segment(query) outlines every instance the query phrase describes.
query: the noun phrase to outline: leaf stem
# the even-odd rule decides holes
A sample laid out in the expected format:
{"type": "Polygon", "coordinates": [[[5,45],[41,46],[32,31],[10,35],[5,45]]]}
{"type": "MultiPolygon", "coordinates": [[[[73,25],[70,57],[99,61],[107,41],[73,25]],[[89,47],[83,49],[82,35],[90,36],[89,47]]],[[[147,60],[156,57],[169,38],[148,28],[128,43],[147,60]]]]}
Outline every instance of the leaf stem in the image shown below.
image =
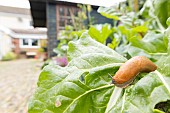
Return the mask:
{"type": "Polygon", "coordinates": [[[122,103],[121,113],[123,113],[124,106],[125,102],[126,90],[126,88],[123,96],[123,103],[122,101],[123,105],[122,103]]]}
{"type": "Polygon", "coordinates": [[[148,53],[151,55],[168,55],[168,53],[148,53]]]}
{"type": "Polygon", "coordinates": [[[107,105],[107,107],[105,111],[105,113],[108,113],[111,109],[112,107],[113,109],[113,105],[114,106],[121,95],[121,91],[122,93],[123,88],[120,88],[115,86],[114,90],[107,105]]]}
{"type": "Polygon", "coordinates": [[[75,103],[73,102],[75,102],[82,97],[91,92],[98,90],[107,88],[115,86],[112,84],[108,84],[110,85],[106,85],[96,88],[97,89],[92,89],[88,91],[87,91],[83,94],[74,99],[67,107],[63,112],[64,113],[68,110],[71,105],[75,103]]]}
{"type": "Polygon", "coordinates": [[[163,76],[159,71],[155,70],[155,72],[161,80],[169,92],[170,94],[170,87],[169,86],[163,77],[163,76]]]}

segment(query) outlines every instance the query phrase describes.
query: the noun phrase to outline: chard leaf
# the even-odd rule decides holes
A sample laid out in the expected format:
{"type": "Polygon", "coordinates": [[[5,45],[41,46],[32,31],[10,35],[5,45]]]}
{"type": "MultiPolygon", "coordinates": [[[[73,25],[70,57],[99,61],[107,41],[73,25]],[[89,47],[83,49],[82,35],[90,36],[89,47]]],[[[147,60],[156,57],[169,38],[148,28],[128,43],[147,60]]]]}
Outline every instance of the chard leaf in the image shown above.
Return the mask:
{"type": "Polygon", "coordinates": [[[132,43],[132,47],[133,46],[144,49],[146,51],[150,53],[157,53],[161,52],[159,53],[167,52],[167,49],[164,42],[163,37],[164,37],[163,34],[156,34],[151,32],[151,33],[146,34],[146,35],[142,40],[138,38],[134,37],[131,38],[130,41],[132,43]]]}
{"type": "Polygon", "coordinates": [[[111,79],[108,74],[114,75],[118,69],[120,65],[127,60],[113,50],[94,40],[90,38],[86,33],[77,41],[69,43],[68,53],[70,61],[67,67],[63,67],[57,66],[52,64],[45,67],[40,75],[38,83],[38,87],[35,93],[31,99],[29,103],[29,113],[105,113],[106,109],[109,113],[151,113],[159,111],[155,106],[156,104],[170,100],[170,81],[170,56],[163,57],[156,63],[159,67],[157,71],[147,74],[142,78],[134,84],[126,88],[122,93],[119,87],[120,92],[116,95],[117,88],[111,83],[111,79]],[[113,106],[110,106],[112,99],[114,103],[113,106]],[[115,98],[111,97],[112,93],[115,98]]]}
{"type": "Polygon", "coordinates": [[[126,61],[126,59],[111,49],[97,42],[92,39],[85,33],[81,38],[81,39],[76,42],[71,42],[69,45],[68,53],[70,60],[68,67],[60,67],[52,64],[45,67],[40,75],[38,83],[38,87],[36,91],[29,104],[29,113],[80,113],[78,112],[85,113],[103,113],[105,110],[111,94],[114,88],[114,84],[111,84],[111,79],[108,75],[108,73],[113,75],[118,69],[121,64],[126,61]]]}
{"type": "Polygon", "coordinates": [[[131,57],[138,56],[138,55],[142,55],[147,57],[151,59],[157,60],[163,55],[167,55],[168,44],[168,40],[167,37],[166,37],[162,34],[156,34],[152,32],[150,32],[146,34],[144,38],[140,39],[135,37],[130,38],[130,45],[128,47],[128,52],[131,57]]]}
{"type": "Polygon", "coordinates": [[[169,16],[170,18],[170,0],[154,0],[153,4],[155,9],[155,13],[154,11],[155,15],[159,18],[159,20],[164,27],[166,28],[167,27],[166,22],[166,21],[168,18],[169,16]]]}
{"type": "Polygon", "coordinates": [[[170,26],[170,17],[169,17],[166,22],[167,25],[170,26]]]}
{"type": "Polygon", "coordinates": [[[157,103],[169,100],[170,98],[170,93],[167,88],[162,81],[157,75],[156,73],[151,73],[149,74],[148,74],[140,80],[134,85],[126,89],[126,90],[122,98],[120,98],[120,100],[113,108],[110,112],[111,113],[122,113],[120,112],[129,113],[153,113],[154,108],[157,103]]]}
{"type": "Polygon", "coordinates": [[[170,56],[169,55],[165,56],[162,56],[156,63],[158,67],[158,71],[152,72],[148,74],[147,74],[134,85],[133,85],[126,89],[122,97],[120,97],[118,102],[117,103],[110,111],[110,113],[122,113],[120,112],[127,113],[150,113],[157,112],[159,111],[161,113],[164,111],[156,110],[155,109],[155,105],[161,102],[165,102],[168,100],[170,100],[170,69],[170,56]]]}

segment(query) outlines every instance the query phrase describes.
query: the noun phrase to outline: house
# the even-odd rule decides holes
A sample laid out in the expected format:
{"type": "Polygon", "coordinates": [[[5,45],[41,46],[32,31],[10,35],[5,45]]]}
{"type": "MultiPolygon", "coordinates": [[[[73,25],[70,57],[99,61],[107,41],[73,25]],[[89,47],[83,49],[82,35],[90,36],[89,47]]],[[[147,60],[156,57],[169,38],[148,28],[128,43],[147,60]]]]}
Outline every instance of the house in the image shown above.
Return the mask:
{"type": "MultiPolygon", "coordinates": [[[[47,27],[48,31],[47,30],[48,40],[48,57],[52,57],[56,55],[53,51],[54,48],[57,47],[58,42],[57,40],[57,36],[60,31],[67,25],[73,24],[72,23],[71,16],[70,12],[76,16],[78,11],[80,10],[76,3],[70,1],[70,2],[63,0],[48,0],[50,1],[42,0],[29,0],[31,8],[31,13],[33,20],[33,26],[36,27],[47,27]]],[[[92,16],[93,16],[95,20],[95,24],[110,23],[111,23],[112,25],[113,21],[102,16],[98,13],[97,12],[98,6],[92,5],[91,17],[92,16]]]]}
{"type": "Polygon", "coordinates": [[[40,54],[40,51],[42,51],[42,48],[45,48],[47,41],[47,31],[46,29],[38,28],[35,29],[32,25],[32,19],[30,14],[30,10],[25,8],[21,8],[5,6],[0,6],[0,17],[1,33],[2,35],[3,33],[3,38],[1,34],[0,36],[0,55],[1,57],[5,55],[6,52],[4,52],[5,50],[12,51],[17,54],[18,57],[32,56],[36,56],[40,54]],[[3,39],[3,44],[1,44],[2,42],[3,39]],[[11,46],[7,46],[7,45],[9,45],[11,46]],[[7,42],[8,39],[8,44],[7,42]],[[3,49],[3,53],[2,51],[3,49]],[[9,43],[10,41],[10,44],[9,43]]]}
{"type": "Polygon", "coordinates": [[[39,57],[41,51],[42,51],[41,49],[46,47],[47,42],[46,38],[47,40],[46,30],[32,29],[12,29],[12,33],[13,32],[11,36],[12,38],[13,49],[12,49],[15,53],[21,57],[28,56],[37,56],[39,57]]]}

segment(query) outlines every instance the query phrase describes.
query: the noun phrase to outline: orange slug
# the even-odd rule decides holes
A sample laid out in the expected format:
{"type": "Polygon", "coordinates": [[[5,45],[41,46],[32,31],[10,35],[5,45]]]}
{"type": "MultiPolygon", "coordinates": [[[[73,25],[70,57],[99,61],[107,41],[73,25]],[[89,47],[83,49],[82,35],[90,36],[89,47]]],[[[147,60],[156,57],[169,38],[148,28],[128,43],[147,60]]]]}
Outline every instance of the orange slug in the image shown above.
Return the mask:
{"type": "Polygon", "coordinates": [[[123,88],[127,87],[130,83],[132,83],[136,76],[141,72],[151,72],[156,70],[157,68],[157,67],[152,61],[147,58],[143,56],[137,56],[135,57],[134,57],[130,59],[122,65],[116,73],[114,77],[113,75],[112,82],[112,83],[116,85],[117,87],[121,87],[123,88]]]}

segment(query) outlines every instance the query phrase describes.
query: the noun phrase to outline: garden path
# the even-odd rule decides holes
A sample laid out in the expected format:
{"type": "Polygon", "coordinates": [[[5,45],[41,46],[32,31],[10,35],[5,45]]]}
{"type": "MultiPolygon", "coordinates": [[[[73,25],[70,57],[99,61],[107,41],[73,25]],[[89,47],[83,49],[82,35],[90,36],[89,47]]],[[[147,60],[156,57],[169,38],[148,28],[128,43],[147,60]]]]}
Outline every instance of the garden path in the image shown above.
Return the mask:
{"type": "Polygon", "coordinates": [[[0,113],[27,113],[28,100],[35,90],[36,86],[36,84],[42,63],[42,62],[32,59],[23,59],[19,60],[11,61],[0,62],[0,113]]]}

